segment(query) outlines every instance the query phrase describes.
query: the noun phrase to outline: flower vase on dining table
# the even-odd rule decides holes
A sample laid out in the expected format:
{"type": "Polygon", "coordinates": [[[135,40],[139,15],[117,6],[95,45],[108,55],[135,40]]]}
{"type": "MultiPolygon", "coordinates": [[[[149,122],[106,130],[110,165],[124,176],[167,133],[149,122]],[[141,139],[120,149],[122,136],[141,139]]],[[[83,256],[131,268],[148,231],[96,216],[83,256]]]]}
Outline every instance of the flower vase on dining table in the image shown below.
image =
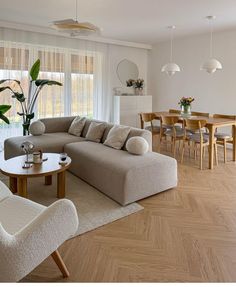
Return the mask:
{"type": "Polygon", "coordinates": [[[181,113],[182,117],[190,117],[191,115],[191,105],[182,105],[181,108],[181,113]]]}

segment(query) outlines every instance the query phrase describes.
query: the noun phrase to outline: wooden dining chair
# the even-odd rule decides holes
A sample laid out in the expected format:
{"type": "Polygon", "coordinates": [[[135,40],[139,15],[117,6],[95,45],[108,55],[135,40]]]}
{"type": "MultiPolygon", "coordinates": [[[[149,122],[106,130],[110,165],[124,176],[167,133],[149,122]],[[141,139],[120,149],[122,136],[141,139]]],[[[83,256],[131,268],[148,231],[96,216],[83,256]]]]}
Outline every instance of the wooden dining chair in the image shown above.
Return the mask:
{"type": "Polygon", "coordinates": [[[181,114],[181,111],[179,110],[173,109],[169,109],[169,113],[180,114],[181,114]]]}
{"type": "Polygon", "coordinates": [[[210,114],[208,113],[202,112],[198,112],[192,111],[191,114],[192,116],[196,116],[209,118],[210,114]]]}
{"type": "MultiPolygon", "coordinates": [[[[233,136],[232,132],[230,133],[224,133],[218,132],[216,129],[215,135],[216,139],[216,143],[219,145],[223,146],[224,150],[224,163],[228,162],[227,161],[227,144],[233,144],[233,136]]],[[[221,118],[225,119],[236,120],[236,116],[234,115],[227,115],[219,114],[215,114],[214,113],[213,118],[221,118]]]]}
{"type": "Polygon", "coordinates": [[[162,116],[162,125],[165,130],[163,133],[163,134],[166,138],[166,144],[168,144],[168,137],[172,138],[171,139],[171,148],[173,153],[174,159],[176,155],[176,144],[177,140],[179,142],[183,140],[184,138],[184,131],[183,129],[179,127],[177,129],[177,125],[179,121],[179,116],[162,116]]]}
{"type": "Polygon", "coordinates": [[[141,123],[141,128],[144,129],[149,130],[152,134],[152,138],[157,135],[160,135],[160,139],[161,141],[162,133],[162,124],[160,119],[160,125],[155,125],[154,122],[155,121],[157,120],[155,114],[156,113],[141,113],[139,114],[141,123]]]}
{"type": "MultiPolygon", "coordinates": [[[[195,156],[195,161],[197,157],[197,150],[199,147],[200,151],[200,169],[202,170],[203,166],[203,162],[204,150],[205,147],[209,147],[209,135],[205,134],[204,131],[207,122],[206,120],[190,119],[185,119],[184,124],[184,138],[182,148],[181,163],[183,163],[185,147],[186,147],[186,141],[188,144],[187,148],[192,148],[192,145],[188,143],[193,143],[194,152],[195,156]],[[194,132],[193,134],[188,134],[189,129],[190,130],[194,132]]],[[[214,141],[214,145],[215,157],[216,165],[218,165],[218,157],[217,152],[216,137],[214,141]]]]}

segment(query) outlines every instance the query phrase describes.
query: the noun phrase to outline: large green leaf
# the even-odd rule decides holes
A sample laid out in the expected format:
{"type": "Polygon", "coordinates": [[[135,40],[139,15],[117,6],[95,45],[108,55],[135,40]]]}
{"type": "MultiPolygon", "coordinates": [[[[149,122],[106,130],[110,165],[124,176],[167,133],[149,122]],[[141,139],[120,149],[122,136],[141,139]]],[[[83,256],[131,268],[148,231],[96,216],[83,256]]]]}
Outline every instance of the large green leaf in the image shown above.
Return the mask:
{"type": "Polygon", "coordinates": [[[38,59],[33,65],[30,71],[30,74],[32,81],[36,81],[38,77],[40,69],[40,60],[38,59]]]}
{"type": "Polygon", "coordinates": [[[0,105],[0,119],[1,119],[8,124],[10,123],[7,117],[4,115],[11,107],[10,105],[0,105]]]}
{"type": "Polygon", "coordinates": [[[24,102],[25,100],[24,94],[15,92],[14,93],[12,96],[12,98],[16,98],[19,102],[24,102]]]}
{"type": "Polygon", "coordinates": [[[4,91],[5,90],[10,89],[10,90],[12,89],[8,86],[4,87],[0,87],[0,93],[4,91]]]}
{"type": "Polygon", "coordinates": [[[5,123],[10,124],[9,119],[7,117],[0,113],[0,119],[2,119],[5,123]]]}
{"type": "Polygon", "coordinates": [[[40,79],[35,81],[35,85],[39,87],[39,86],[43,87],[41,86],[48,85],[50,86],[55,85],[62,86],[62,83],[58,82],[59,81],[55,81],[44,79],[40,79]]]}
{"type": "Polygon", "coordinates": [[[1,114],[5,114],[11,107],[10,105],[0,105],[0,112],[1,114]]]}
{"type": "Polygon", "coordinates": [[[19,84],[20,86],[20,81],[15,79],[2,79],[4,80],[0,80],[0,84],[4,84],[2,83],[9,81],[13,81],[19,84]]]}

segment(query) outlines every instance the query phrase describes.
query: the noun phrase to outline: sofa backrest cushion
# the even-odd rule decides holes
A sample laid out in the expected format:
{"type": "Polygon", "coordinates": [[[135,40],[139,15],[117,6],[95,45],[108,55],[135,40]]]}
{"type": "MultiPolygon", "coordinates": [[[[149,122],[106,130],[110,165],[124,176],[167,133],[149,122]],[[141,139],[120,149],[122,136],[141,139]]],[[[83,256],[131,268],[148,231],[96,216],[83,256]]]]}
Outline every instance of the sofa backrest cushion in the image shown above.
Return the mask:
{"type": "Polygon", "coordinates": [[[75,117],[71,116],[73,117],[63,117],[45,118],[39,120],[44,123],[45,127],[45,133],[49,133],[64,132],[68,132],[69,129],[71,124],[75,117]]]}
{"type": "Polygon", "coordinates": [[[106,145],[115,149],[121,150],[126,140],[131,129],[131,127],[118,125],[114,125],[112,129],[109,132],[107,138],[104,143],[104,145],[106,145]]]}
{"type": "Polygon", "coordinates": [[[81,136],[85,138],[88,132],[90,124],[91,124],[91,122],[99,123],[103,123],[107,125],[107,123],[103,121],[91,119],[87,119],[84,126],[81,136]]]}
{"type": "Polygon", "coordinates": [[[130,132],[122,149],[127,151],[126,146],[127,141],[131,138],[137,136],[142,137],[148,142],[149,146],[149,151],[152,151],[152,136],[151,132],[143,129],[133,128],[131,128],[130,132]]]}
{"type": "Polygon", "coordinates": [[[84,117],[77,116],[72,122],[70,127],[68,131],[68,133],[69,133],[76,136],[80,137],[84,127],[86,120],[86,118],[84,117]]]}

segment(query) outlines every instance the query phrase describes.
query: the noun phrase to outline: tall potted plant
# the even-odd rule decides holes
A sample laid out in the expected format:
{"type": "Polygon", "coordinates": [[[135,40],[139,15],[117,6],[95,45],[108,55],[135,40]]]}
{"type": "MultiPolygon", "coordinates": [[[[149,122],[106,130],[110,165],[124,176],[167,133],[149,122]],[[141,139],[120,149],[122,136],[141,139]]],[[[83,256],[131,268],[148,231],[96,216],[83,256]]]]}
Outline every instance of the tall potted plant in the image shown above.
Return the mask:
{"type": "Polygon", "coordinates": [[[39,94],[43,88],[48,85],[49,86],[56,85],[61,86],[63,85],[59,82],[46,79],[38,79],[39,74],[40,70],[40,60],[38,59],[33,65],[30,70],[30,77],[28,94],[27,98],[25,95],[22,87],[20,81],[13,79],[6,79],[0,80],[0,86],[6,82],[15,82],[20,90],[15,92],[10,85],[0,87],[0,93],[6,90],[10,90],[13,98],[15,98],[19,102],[21,106],[21,111],[17,114],[22,117],[23,135],[29,134],[29,128],[31,121],[35,116],[34,111],[35,105],[39,94]]]}

